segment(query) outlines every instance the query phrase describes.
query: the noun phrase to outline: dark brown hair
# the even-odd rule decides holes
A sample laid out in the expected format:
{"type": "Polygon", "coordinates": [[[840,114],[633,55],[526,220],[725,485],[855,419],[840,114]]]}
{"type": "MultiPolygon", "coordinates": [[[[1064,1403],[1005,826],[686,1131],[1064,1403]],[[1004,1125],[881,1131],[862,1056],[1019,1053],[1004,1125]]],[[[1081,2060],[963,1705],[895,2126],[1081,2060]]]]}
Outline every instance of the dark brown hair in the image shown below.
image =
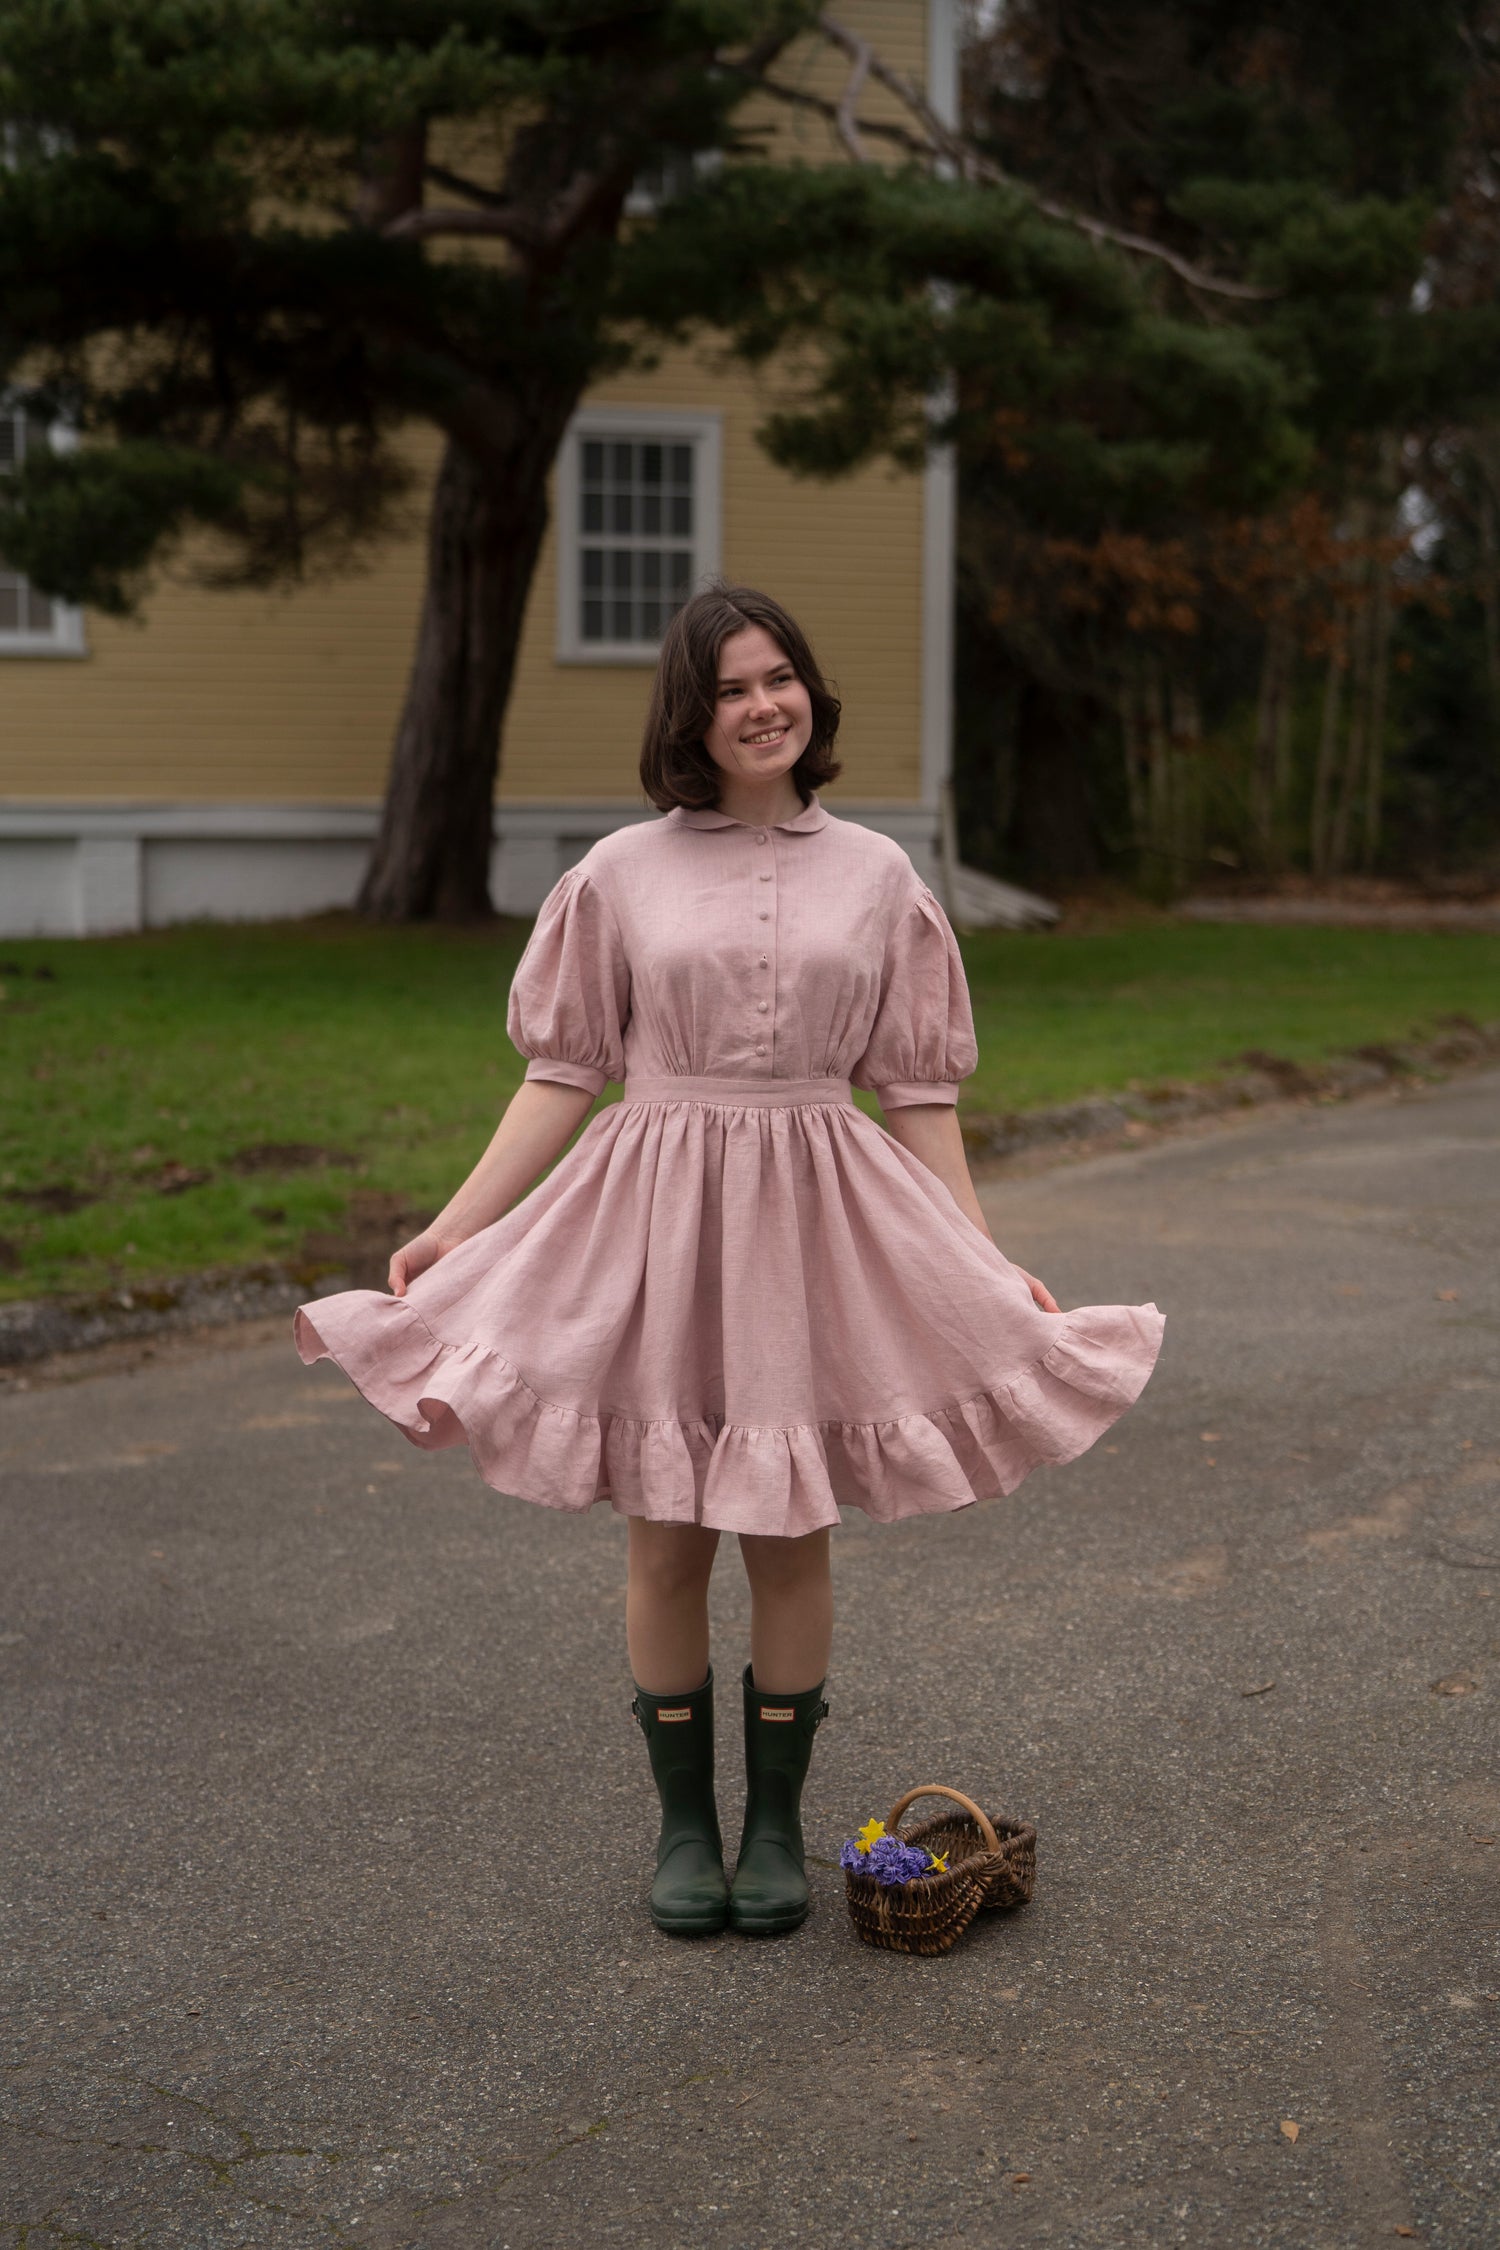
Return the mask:
{"type": "Polygon", "coordinates": [[[760,590],[717,582],[690,598],[671,620],[664,635],[643,735],[639,774],[645,794],[658,808],[712,809],[717,803],[722,774],[704,744],[717,710],[719,657],[724,641],[752,626],[764,629],[779,646],[809,694],[813,722],[808,745],[790,771],[805,806],[813,789],[834,780],[843,769],[832,753],[842,706],[824,679],[805,634],[783,606],[760,590]]]}

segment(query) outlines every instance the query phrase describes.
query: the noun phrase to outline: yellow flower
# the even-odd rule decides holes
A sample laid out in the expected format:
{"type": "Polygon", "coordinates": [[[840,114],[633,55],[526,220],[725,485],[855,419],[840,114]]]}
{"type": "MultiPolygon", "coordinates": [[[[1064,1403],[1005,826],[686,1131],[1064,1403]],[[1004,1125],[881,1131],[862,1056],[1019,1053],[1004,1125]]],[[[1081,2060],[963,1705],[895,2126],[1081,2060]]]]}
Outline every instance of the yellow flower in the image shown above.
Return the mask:
{"type": "Polygon", "coordinates": [[[886,1830],[883,1822],[871,1820],[859,1831],[856,1841],[861,1852],[868,1853],[873,1843],[886,1835],[886,1830]]]}
{"type": "Polygon", "coordinates": [[[935,1873],[948,1873],[947,1859],[946,1855],[942,1855],[929,1853],[931,1871],[935,1873]]]}

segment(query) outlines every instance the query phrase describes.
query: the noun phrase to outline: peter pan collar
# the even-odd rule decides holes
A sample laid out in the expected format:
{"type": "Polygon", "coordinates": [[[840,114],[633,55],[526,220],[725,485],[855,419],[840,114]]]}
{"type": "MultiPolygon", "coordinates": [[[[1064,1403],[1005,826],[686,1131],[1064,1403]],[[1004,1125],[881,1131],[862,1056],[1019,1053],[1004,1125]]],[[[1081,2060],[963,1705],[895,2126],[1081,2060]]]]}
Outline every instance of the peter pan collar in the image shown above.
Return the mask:
{"type": "MultiPolygon", "coordinates": [[[[677,806],[666,817],[680,825],[696,828],[715,828],[734,825],[749,829],[762,825],[740,821],[733,816],[713,808],[690,808],[677,806]]],[[[780,830],[813,831],[825,825],[830,816],[814,792],[809,803],[795,815],[771,825],[780,830]]]]}

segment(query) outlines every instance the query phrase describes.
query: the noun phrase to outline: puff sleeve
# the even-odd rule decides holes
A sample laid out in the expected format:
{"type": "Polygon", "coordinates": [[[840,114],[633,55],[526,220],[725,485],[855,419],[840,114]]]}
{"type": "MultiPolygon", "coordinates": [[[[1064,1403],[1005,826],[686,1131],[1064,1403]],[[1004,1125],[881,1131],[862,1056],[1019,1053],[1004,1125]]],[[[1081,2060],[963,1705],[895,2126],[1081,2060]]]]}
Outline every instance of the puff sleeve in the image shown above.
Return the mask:
{"type": "Polygon", "coordinates": [[[594,882],[579,866],[566,871],[544,901],[513,978],[507,1008],[507,1032],[513,1044],[527,1060],[526,1079],[564,1083],[597,1095],[608,1082],[624,1080],[623,1036],[630,1009],[630,974],[614,915],[594,882]]]}
{"type": "Polygon", "coordinates": [[[914,889],[896,918],[887,941],[878,1006],[865,1052],[850,1074],[853,1085],[875,1092],[883,1110],[926,1103],[957,1103],[959,1082],[976,1070],[978,1053],[967,981],[955,935],[934,893],[914,877],[914,889]]]}

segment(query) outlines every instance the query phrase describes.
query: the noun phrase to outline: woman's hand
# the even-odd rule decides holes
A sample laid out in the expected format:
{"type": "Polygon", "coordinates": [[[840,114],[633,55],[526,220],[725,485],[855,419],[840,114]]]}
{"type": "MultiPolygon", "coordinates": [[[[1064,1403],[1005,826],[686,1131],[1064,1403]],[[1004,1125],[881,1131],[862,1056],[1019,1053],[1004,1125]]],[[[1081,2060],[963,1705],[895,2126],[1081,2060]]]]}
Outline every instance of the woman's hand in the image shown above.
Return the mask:
{"type": "Polygon", "coordinates": [[[1041,1310],[1051,1313],[1059,1313],[1061,1308],[1051,1293],[1039,1279],[1017,1266],[1015,1269],[1027,1284],[1034,1301],[1041,1310]]]}
{"type": "Polygon", "coordinates": [[[591,1106],[594,1096],[570,1083],[528,1079],[513,1094],[487,1148],[464,1183],[426,1229],[392,1256],[387,1284],[397,1298],[404,1296],[412,1283],[447,1254],[498,1220],[562,1151],[591,1106]]]}
{"type": "Polygon", "coordinates": [[[441,1257],[458,1245],[457,1240],[440,1238],[433,1229],[427,1229],[395,1252],[390,1261],[387,1285],[396,1297],[404,1297],[410,1283],[438,1262],[441,1257]]]}

